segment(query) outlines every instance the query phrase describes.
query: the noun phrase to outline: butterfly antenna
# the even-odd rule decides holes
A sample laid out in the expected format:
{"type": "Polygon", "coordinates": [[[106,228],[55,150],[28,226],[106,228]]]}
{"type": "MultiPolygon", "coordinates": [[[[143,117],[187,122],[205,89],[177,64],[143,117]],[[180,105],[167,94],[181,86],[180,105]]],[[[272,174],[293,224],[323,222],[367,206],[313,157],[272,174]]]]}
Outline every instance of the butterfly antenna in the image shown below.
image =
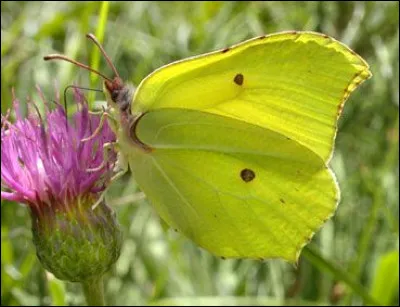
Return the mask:
{"type": "Polygon", "coordinates": [[[75,89],[86,90],[91,91],[102,92],[102,90],[90,88],[84,87],[73,85],[68,85],[64,90],[64,94],[63,92],[64,98],[64,107],[66,114],[66,118],[68,113],[67,108],[67,91],[72,88],[75,89]]]}
{"type": "Polygon", "coordinates": [[[64,105],[66,110],[67,103],[66,102],[67,98],[66,100],[67,91],[72,88],[75,89],[85,90],[89,91],[93,91],[102,93],[103,91],[99,89],[90,88],[84,87],[73,85],[68,85],[64,90],[64,105]]]}
{"type": "Polygon", "coordinates": [[[102,54],[106,60],[110,68],[111,68],[114,73],[116,77],[120,78],[119,74],[116,68],[113,64],[111,60],[102,46],[93,34],[90,33],[86,35],[86,37],[93,41],[100,50],[102,54]]]}
{"type": "Polygon", "coordinates": [[[71,63],[79,67],[90,71],[100,76],[106,80],[110,82],[112,82],[112,79],[109,78],[104,75],[98,71],[94,69],[89,66],[74,60],[64,55],[60,54],[49,54],[51,55],[44,56],[44,60],[48,61],[49,60],[63,60],[71,63]]]}

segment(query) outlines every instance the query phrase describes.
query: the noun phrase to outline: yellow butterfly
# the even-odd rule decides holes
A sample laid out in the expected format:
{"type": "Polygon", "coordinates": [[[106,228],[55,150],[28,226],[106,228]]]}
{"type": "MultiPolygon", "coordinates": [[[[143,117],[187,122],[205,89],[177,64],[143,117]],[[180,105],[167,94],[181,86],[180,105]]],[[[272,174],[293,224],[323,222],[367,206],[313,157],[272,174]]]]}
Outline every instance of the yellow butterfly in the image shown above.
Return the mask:
{"type": "MultiPolygon", "coordinates": [[[[343,44],[326,35],[312,32],[284,32],[254,38],[228,48],[175,62],[157,69],[142,81],[134,93],[121,79],[102,48],[92,35],[88,35],[101,49],[116,76],[113,80],[105,77],[104,91],[109,107],[109,120],[117,136],[122,166],[126,170],[129,166],[137,183],[161,217],[170,225],[213,254],[227,258],[281,258],[296,263],[302,248],[314,234],[334,213],[340,197],[338,185],[328,164],[331,158],[337,129],[337,120],[350,93],[371,76],[368,65],[360,56],[343,44]]],[[[61,58],[72,61],[61,55],[51,55],[45,59],[61,58]]],[[[90,68],[78,62],[81,67],[90,68]]]]}

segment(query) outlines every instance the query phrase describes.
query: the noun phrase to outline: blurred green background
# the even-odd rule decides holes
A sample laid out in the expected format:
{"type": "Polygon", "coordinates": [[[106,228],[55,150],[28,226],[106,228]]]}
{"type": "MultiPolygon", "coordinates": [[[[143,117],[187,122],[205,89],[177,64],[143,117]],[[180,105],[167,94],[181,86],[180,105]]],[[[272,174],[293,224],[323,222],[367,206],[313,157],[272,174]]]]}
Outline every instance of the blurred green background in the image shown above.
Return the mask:
{"type": "MultiPolygon", "coordinates": [[[[179,234],[166,229],[128,175],[114,184],[108,196],[109,204],[114,207],[124,231],[125,241],[120,259],[106,277],[106,299],[109,305],[191,305],[286,305],[290,304],[357,305],[365,303],[359,294],[371,295],[381,305],[398,305],[399,227],[399,148],[399,2],[114,2],[22,2],[2,1],[1,6],[1,110],[3,115],[10,106],[12,86],[22,101],[29,95],[38,101],[35,86],[39,85],[49,99],[55,96],[53,83],[57,82],[60,92],[69,84],[77,84],[100,88],[100,80],[89,78],[89,74],[67,63],[48,63],[41,60],[44,55],[57,52],[96,66],[107,75],[112,73],[84,35],[89,32],[97,33],[123,78],[137,85],[149,72],[171,61],[225,47],[255,36],[285,30],[311,30],[323,32],[347,44],[370,63],[373,76],[350,96],[340,121],[332,165],[342,190],[342,198],[336,214],[314,238],[310,245],[321,257],[301,256],[298,269],[282,261],[220,260],[200,249],[179,234]],[[354,283],[343,282],[343,272],[347,272],[354,283]]],[[[2,201],[1,210],[1,305],[79,305],[85,303],[79,284],[61,282],[43,270],[35,255],[35,250],[31,240],[30,217],[27,208],[18,204],[2,201]]]]}

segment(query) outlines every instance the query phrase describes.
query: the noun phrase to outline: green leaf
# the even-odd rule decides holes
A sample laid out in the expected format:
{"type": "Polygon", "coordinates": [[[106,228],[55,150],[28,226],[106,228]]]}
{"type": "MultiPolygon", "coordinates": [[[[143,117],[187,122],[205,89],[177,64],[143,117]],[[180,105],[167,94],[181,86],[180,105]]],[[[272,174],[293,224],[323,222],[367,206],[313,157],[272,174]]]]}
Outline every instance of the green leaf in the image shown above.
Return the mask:
{"type": "Polygon", "coordinates": [[[375,273],[375,277],[372,282],[371,291],[373,297],[379,302],[383,305],[390,305],[394,303],[393,301],[395,298],[396,292],[398,297],[399,281],[399,251],[395,250],[387,253],[383,255],[379,258],[375,273]]]}
{"type": "Polygon", "coordinates": [[[50,294],[53,307],[54,306],[65,306],[66,304],[66,294],[65,283],[55,278],[51,275],[49,274],[50,277],[48,279],[49,294],[50,294]]]}
{"type": "Polygon", "coordinates": [[[23,261],[20,266],[19,270],[24,277],[25,277],[30,273],[33,268],[36,263],[37,265],[37,259],[35,254],[33,253],[29,253],[24,257],[23,261]]]}
{"type": "Polygon", "coordinates": [[[13,247],[9,239],[9,232],[7,227],[1,227],[2,238],[1,241],[1,263],[4,264],[9,264],[13,263],[13,247]]]}

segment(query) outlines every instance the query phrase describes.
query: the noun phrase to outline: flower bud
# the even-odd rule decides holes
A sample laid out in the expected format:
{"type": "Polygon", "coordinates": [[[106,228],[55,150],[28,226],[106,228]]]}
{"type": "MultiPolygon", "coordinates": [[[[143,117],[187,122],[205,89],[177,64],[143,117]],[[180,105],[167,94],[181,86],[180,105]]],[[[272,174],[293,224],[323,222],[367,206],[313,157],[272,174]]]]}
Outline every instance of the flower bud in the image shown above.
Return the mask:
{"type": "Polygon", "coordinates": [[[72,282],[82,282],[96,277],[100,277],[109,270],[112,265],[116,262],[120,254],[122,239],[122,233],[119,224],[116,219],[115,212],[106,205],[105,201],[100,202],[93,210],[92,207],[94,200],[90,198],[86,199],[80,199],[78,204],[71,205],[69,209],[65,211],[61,210],[54,211],[50,205],[47,212],[40,214],[32,212],[32,221],[33,241],[36,247],[37,255],[43,266],[50,272],[60,279],[72,282]]]}

